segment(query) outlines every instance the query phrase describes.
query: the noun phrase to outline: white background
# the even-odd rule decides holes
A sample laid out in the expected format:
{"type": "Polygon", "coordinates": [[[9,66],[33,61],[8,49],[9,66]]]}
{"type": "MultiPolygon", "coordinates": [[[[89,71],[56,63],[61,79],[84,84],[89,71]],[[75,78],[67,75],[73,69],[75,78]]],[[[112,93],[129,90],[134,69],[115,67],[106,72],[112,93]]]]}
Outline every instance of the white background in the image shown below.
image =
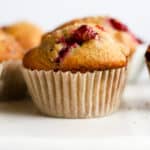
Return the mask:
{"type": "Polygon", "coordinates": [[[150,1],[148,0],[0,0],[0,24],[5,24],[20,20],[29,20],[38,24],[45,30],[49,30],[53,28],[55,26],[63,22],[76,17],[79,17],[91,15],[99,15],[103,14],[110,15],[120,18],[123,22],[127,23],[132,30],[140,36],[144,38],[145,40],[149,41],[150,39],[150,1]]]}
{"type": "MultiPolygon", "coordinates": [[[[3,25],[11,23],[22,20],[27,20],[37,24],[42,27],[44,31],[48,31],[52,29],[58,25],[73,18],[86,16],[93,15],[108,15],[113,16],[119,18],[122,22],[126,23],[133,32],[138,36],[148,43],[149,43],[150,39],[150,0],[0,0],[0,25],[3,25]]],[[[149,78],[146,68],[140,77],[142,81],[147,81],[149,78]]],[[[133,59],[140,63],[134,65],[135,71],[142,60],[143,56],[139,58],[133,59]]]]}

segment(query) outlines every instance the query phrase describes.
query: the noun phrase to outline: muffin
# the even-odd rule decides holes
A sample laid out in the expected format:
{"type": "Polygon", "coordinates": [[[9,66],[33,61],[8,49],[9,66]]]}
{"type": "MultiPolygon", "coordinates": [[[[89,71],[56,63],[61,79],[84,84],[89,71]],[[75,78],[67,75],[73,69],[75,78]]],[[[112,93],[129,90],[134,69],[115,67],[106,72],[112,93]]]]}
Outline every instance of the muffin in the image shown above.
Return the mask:
{"type": "Polygon", "coordinates": [[[23,73],[21,71],[20,69],[21,67],[20,63],[21,65],[20,59],[22,59],[24,52],[23,48],[20,45],[12,36],[8,34],[1,30],[0,31],[0,97],[6,97],[6,95],[12,97],[10,96],[14,96],[15,93],[18,93],[18,96],[20,96],[22,89],[24,92],[25,87],[25,84],[22,77],[22,76],[18,75],[23,73]],[[16,86],[17,86],[20,85],[19,87],[21,88],[17,89],[16,90],[16,86]],[[16,73],[16,70],[20,70],[18,71],[16,73]],[[17,75],[19,76],[16,76],[17,75]]]}
{"type": "Polygon", "coordinates": [[[27,22],[21,22],[8,26],[2,27],[0,30],[0,64],[1,68],[0,81],[0,97],[5,98],[20,98],[25,96],[26,94],[26,87],[22,74],[21,69],[22,59],[24,55],[29,49],[34,47],[40,44],[42,33],[40,29],[34,25],[31,24],[27,22]]]}
{"type": "Polygon", "coordinates": [[[37,26],[32,24],[28,22],[18,22],[18,23],[3,27],[3,30],[7,33],[13,36],[20,44],[25,51],[25,52],[34,47],[38,46],[40,43],[42,34],[42,30],[38,27],[37,26]]]}
{"type": "Polygon", "coordinates": [[[10,55],[15,58],[21,57],[20,56],[22,52],[22,48],[21,50],[20,44],[19,46],[18,43],[10,36],[6,34],[0,29],[0,77],[1,77],[2,70],[3,66],[1,63],[3,60],[7,60],[10,55]],[[14,48],[17,49],[15,48],[19,49],[19,53],[15,53],[14,50],[14,48]],[[12,44],[13,49],[10,49],[10,45],[12,44]],[[3,50],[6,49],[6,51],[3,50]]]}
{"type": "Polygon", "coordinates": [[[105,31],[101,28],[97,28],[97,23],[84,23],[80,22],[74,23],[71,22],[65,26],[60,27],[44,35],[40,46],[31,50],[24,56],[23,61],[24,66],[23,71],[24,77],[33,100],[36,105],[41,112],[49,116],[69,118],[87,118],[104,116],[113,112],[116,111],[120,103],[120,99],[125,83],[126,73],[126,69],[130,52],[131,51],[127,47],[113,39],[109,32],[105,31]]]}
{"type": "Polygon", "coordinates": [[[22,59],[24,51],[23,50],[23,49],[19,43],[10,35],[4,32],[4,31],[0,29],[0,62],[4,61],[8,61],[10,58],[15,60],[19,60],[22,59]]]}

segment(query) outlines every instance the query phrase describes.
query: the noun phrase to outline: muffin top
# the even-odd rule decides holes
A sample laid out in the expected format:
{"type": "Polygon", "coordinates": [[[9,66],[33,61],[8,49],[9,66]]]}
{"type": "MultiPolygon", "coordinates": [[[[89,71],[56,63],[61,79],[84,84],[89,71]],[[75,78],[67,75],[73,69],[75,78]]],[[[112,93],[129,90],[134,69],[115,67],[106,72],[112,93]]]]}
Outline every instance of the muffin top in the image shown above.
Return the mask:
{"type": "Polygon", "coordinates": [[[0,29],[0,62],[10,60],[10,59],[17,60],[22,58],[24,53],[22,48],[18,42],[10,35],[4,32],[0,29]]]}
{"type": "Polygon", "coordinates": [[[3,29],[6,33],[10,34],[18,41],[25,51],[29,50],[30,49],[39,45],[41,41],[42,33],[41,29],[38,27],[28,22],[18,22],[18,23],[11,25],[3,27],[3,29]]]}
{"type": "Polygon", "coordinates": [[[50,70],[75,71],[86,71],[101,70],[121,67],[126,66],[127,62],[127,57],[129,56],[130,50],[125,46],[112,38],[112,36],[99,25],[97,27],[97,23],[79,23],[81,22],[73,23],[72,22],[64,26],[60,27],[53,31],[44,35],[42,39],[41,45],[38,47],[33,49],[26,54],[23,60],[24,67],[31,69],[44,70],[50,70]]]}
{"type": "Polygon", "coordinates": [[[119,42],[120,42],[128,47],[129,47],[130,51],[130,56],[132,56],[132,55],[136,49],[139,44],[143,44],[142,43],[141,39],[137,38],[130,30],[127,26],[120,21],[114,18],[107,16],[97,16],[95,17],[87,17],[79,19],[75,19],[60,26],[56,29],[56,30],[63,27],[70,25],[68,24],[85,23],[94,23],[98,25],[103,26],[104,30],[110,33],[113,37],[113,38],[119,42]]]}
{"type": "Polygon", "coordinates": [[[147,61],[150,61],[150,45],[149,45],[145,54],[145,57],[147,61]]]}

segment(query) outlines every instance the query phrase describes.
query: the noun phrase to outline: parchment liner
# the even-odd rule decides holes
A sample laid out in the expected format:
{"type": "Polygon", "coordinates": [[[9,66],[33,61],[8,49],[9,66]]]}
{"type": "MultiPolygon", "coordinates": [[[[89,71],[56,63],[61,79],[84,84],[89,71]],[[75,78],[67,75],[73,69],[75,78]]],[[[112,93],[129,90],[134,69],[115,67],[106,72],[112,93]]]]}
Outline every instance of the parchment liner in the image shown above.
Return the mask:
{"type": "Polygon", "coordinates": [[[124,88],[126,76],[126,67],[121,68],[103,71],[98,71],[83,73],[78,72],[76,73],[57,71],[59,72],[49,71],[39,71],[35,70],[23,69],[23,73],[30,93],[34,102],[40,111],[45,114],[51,116],[69,118],[88,118],[93,117],[104,116],[113,112],[117,109],[120,103],[120,97],[124,88]]]}
{"type": "Polygon", "coordinates": [[[21,68],[21,61],[14,60],[10,60],[8,61],[7,61],[0,63],[0,69],[2,69],[0,75],[0,97],[3,98],[11,98],[11,99],[15,98],[19,98],[25,96],[26,92],[26,87],[22,73],[21,68]]]}

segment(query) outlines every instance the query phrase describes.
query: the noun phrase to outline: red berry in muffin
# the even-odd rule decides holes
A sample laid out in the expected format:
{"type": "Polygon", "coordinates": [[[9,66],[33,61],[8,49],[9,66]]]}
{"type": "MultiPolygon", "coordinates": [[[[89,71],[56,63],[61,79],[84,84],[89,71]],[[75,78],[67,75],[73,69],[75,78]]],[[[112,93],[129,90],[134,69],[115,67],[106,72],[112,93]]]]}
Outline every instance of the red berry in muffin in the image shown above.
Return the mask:
{"type": "Polygon", "coordinates": [[[137,37],[130,31],[126,25],[117,20],[113,18],[109,18],[108,20],[112,27],[117,30],[125,32],[127,32],[133,39],[134,40],[139,44],[142,44],[144,42],[142,40],[137,37]]]}
{"type": "Polygon", "coordinates": [[[94,30],[93,32],[93,30],[90,26],[84,25],[80,26],[79,28],[75,30],[73,36],[72,34],[72,38],[76,41],[78,41],[76,42],[80,44],[83,43],[85,41],[87,41],[95,38],[97,34],[94,30]]]}
{"type": "Polygon", "coordinates": [[[115,28],[116,30],[125,31],[123,32],[128,32],[129,31],[127,26],[124,24],[120,22],[113,18],[110,18],[108,19],[113,28],[115,28]]]}

